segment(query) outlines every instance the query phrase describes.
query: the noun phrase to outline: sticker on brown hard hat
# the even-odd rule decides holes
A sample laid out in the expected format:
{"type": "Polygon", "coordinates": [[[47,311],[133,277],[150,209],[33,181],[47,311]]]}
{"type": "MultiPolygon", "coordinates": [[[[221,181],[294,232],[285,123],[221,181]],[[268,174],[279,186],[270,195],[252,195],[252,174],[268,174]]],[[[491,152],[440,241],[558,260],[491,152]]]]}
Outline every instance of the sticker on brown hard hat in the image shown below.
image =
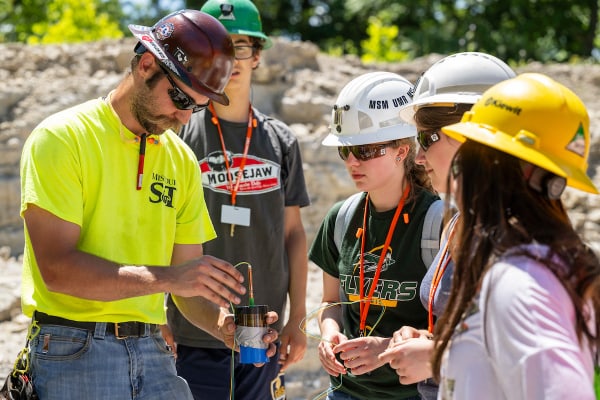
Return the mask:
{"type": "Polygon", "coordinates": [[[155,33],[156,31],[156,36],[158,40],[163,40],[170,37],[174,30],[174,25],[171,23],[164,23],[157,27],[155,33]]]}
{"type": "Polygon", "coordinates": [[[235,59],[233,44],[229,35],[224,27],[218,20],[207,13],[195,10],[182,10],[168,15],[151,27],[136,25],[129,25],[129,29],[139,41],[136,52],[142,53],[146,50],[150,51],[157,59],[163,65],[180,80],[195,91],[225,105],[230,103],[224,91],[225,87],[229,80],[235,59]]]}

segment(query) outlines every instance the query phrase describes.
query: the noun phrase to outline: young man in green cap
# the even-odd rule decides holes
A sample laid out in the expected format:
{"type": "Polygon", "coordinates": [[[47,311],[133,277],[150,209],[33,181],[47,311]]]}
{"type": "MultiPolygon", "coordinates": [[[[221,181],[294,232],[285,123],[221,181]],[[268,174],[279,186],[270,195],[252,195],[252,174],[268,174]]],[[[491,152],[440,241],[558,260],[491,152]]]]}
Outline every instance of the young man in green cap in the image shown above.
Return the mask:
{"type": "MultiPolygon", "coordinates": [[[[251,105],[251,91],[252,71],[258,67],[262,50],[272,46],[271,40],[263,33],[260,15],[255,5],[249,0],[210,0],[200,9],[221,21],[232,37],[236,58],[231,78],[224,91],[231,101],[227,107],[212,101],[206,110],[195,114],[180,135],[193,150],[199,160],[206,203],[218,237],[204,245],[205,253],[228,260],[246,275],[248,264],[252,265],[254,304],[264,304],[281,315],[285,310],[288,295],[291,302],[287,325],[283,326],[283,319],[273,327],[280,332],[279,352],[262,368],[240,363],[238,352],[231,361],[232,352],[218,340],[189,323],[170,300],[168,304],[168,320],[172,333],[171,341],[177,348],[177,372],[187,380],[196,399],[228,399],[232,390],[236,400],[284,399],[285,391],[282,372],[290,365],[303,357],[306,347],[306,337],[298,328],[306,313],[307,245],[299,208],[309,205],[298,144],[289,127],[282,122],[263,114],[251,105]],[[228,379],[233,361],[234,379],[228,379]]],[[[242,304],[248,304],[250,300],[248,292],[242,300],[242,304]]]]}

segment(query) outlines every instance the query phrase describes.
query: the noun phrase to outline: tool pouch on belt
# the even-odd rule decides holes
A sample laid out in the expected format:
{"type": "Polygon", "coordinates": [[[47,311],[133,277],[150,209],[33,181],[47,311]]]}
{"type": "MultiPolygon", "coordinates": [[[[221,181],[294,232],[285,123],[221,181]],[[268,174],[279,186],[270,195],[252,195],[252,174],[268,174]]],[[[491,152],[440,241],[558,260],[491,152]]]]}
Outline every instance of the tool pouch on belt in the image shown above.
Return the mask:
{"type": "Polygon", "coordinates": [[[37,400],[39,399],[32,382],[29,370],[29,343],[39,332],[39,326],[33,321],[29,328],[27,340],[25,347],[19,353],[13,367],[0,390],[0,400],[37,400]]]}

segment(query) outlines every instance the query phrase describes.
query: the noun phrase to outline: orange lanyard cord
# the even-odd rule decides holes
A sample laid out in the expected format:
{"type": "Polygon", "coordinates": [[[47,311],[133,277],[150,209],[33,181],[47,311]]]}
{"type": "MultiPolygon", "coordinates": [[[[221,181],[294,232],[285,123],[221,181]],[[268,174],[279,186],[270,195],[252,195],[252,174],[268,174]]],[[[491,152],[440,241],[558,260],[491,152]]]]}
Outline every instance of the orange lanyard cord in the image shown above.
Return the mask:
{"type": "Polygon", "coordinates": [[[232,177],[230,171],[231,166],[227,157],[226,147],[224,142],[224,138],[222,133],[222,129],[212,103],[209,104],[209,109],[212,115],[211,121],[216,125],[219,135],[227,173],[228,187],[231,192],[231,204],[236,205],[236,197],[246,163],[250,143],[252,135],[252,130],[257,126],[257,122],[255,118],[253,118],[253,114],[251,104],[249,110],[248,122],[246,136],[242,158],[237,174],[235,186],[232,182],[232,177]]]}
{"type": "Polygon", "coordinates": [[[365,201],[365,207],[363,219],[363,225],[361,241],[360,264],[360,323],[360,331],[361,335],[365,335],[366,321],[371,302],[382,268],[383,263],[393,235],[398,220],[407,198],[410,191],[410,185],[407,184],[396,210],[388,231],[384,245],[382,250],[368,295],[365,300],[364,291],[364,282],[365,278],[364,257],[367,222],[369,195],[367,194],[365,201]]]}
{"type": "Polygon", "coordinates": [[[430,288],[428,299],[428,332],[433,334],[434,324],[434,316],[433,309],[436,291],[439,285],[451,260],[451,257],[448,253],[449,245],[454,234],[455,223],[452,223],[450,227],[450,233],[442,251],[435,270],[430,288]]]}

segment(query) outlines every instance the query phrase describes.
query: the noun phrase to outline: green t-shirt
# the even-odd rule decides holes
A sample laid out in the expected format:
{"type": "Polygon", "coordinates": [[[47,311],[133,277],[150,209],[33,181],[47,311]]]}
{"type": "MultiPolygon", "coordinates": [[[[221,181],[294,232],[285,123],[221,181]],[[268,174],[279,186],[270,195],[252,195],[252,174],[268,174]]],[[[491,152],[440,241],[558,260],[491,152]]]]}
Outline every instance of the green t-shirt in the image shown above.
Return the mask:
{"type": "MultiPolygon", "coordinates": [[[[147,141],[142,189],[136,190],[140,140],[122,125],[105,101],[97,98],[49,117],[34,129],[24,145],[21,163],[21,216],[30,203],[48,211],[58,217],[82,227],[77,249],[120,264],[133,265],[169,266],[174,244],[198,244],[216,237],[204,202],[199,168],[194,153],[171,131],[148,137],[147,141]]],[[[40,274],[27,230],[25,233],[25,248],[22,287],[22,306],[25,314],[31,316],[34,310],[74,320],[109,322],[138,321],[153,323],[165,323],[164,297],[162,293],[107,302],[87,300],[49,291],[40,274]]]]}
{"type": "MultiPolygon", "coordinates": [[[[426,272],[426,267],[421,258],[421,239],[424,219],[428,208],[439,197],[422,190],[413,202],[405,204],[397,223],[377,284],[369,310],[366,323],[368,330],[375,325],[370,336],[391,337],[394,331],[405,325],[421,328],[427,328],[427,312],[422,305],[419,297],[420,283],[426,272]]],[[[353,302],[343,307],[343,333],[350,339],[359,337],[360,315],[359,305],[360,279],[359,258],[362,240],[356,238],[357,229],[362,226],[365,202],[364,195],[346,230],[339,253],[334,241],[335,220],[342,203],[337,203],[327,214],[309,251],[309,258],[326,273],[340,280],[342,300],[353,302]]],[[[416,385],[401,385],[395,371],[387,364],[369,373],[358,376],[343,375],[340,390],[360,399],[401,399],[417,395],[416,385]]],[[[367,222],[365,250],[365,274],[364,291],[368,294],[388,231],[396,209],[378,213],[370,203],[367,222]]],[[[331,377],[332,385],[336,388],[340,383],[340,377],[331,377]]]]}

